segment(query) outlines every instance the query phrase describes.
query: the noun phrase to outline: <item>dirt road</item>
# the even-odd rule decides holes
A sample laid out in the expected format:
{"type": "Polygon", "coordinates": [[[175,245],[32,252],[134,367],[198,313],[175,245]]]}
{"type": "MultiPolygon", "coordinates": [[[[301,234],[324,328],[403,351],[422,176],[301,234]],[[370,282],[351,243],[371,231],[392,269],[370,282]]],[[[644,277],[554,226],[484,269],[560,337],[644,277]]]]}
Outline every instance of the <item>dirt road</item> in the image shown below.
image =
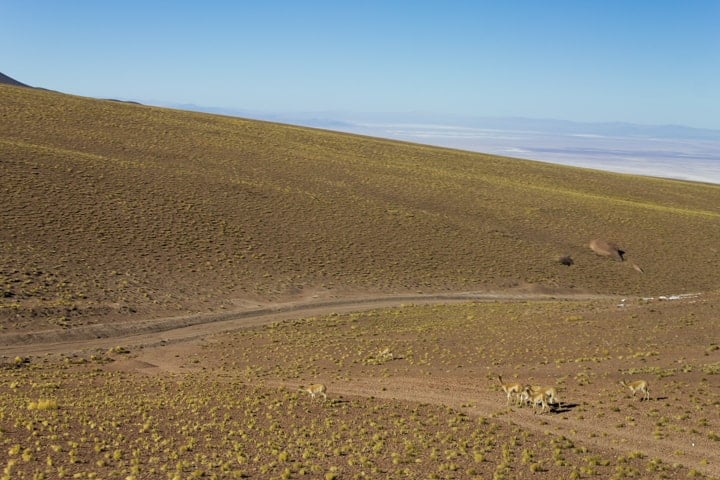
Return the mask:
{"type": "Polygon", "coordinates": [[[133,347],[148,347],[193,341],[215,334],[263,325],[290,319],[394,307],[406,304],[444,304],[465,302],[524,301],[588,300],[607,297],[595,295],[569,295],[517,294],[461,292],[446,294],[355,296],[331,299],[306,299],[284,303],[268,304],[226,312],[135,321],[98,324],[82,327],[0,335],[0,357],[11,358],[18,356],[41,356],[51,354],[69,354],[90,350],[105,350],[114,346],[133,347]]]}

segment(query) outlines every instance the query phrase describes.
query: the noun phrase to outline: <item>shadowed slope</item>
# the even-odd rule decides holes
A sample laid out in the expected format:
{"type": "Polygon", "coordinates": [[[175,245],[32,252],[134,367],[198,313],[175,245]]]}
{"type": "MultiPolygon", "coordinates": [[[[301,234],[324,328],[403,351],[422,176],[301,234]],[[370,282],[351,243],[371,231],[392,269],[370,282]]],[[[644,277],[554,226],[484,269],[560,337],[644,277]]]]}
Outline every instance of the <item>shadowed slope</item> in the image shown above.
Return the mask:
{"type": "Polygon", "coordinates": [[[29,87],[29,86],[18,81],[2,73],[0,73],[0,84],[15,86],[25,87],[29,87]]]}
{"type": "Polygon", "coordinates": [[[82,98],[45,91],[0,86],[0,165],[3,182],[0,196],[3,227],[0,233],[0,279],[2,314],[19,322],[31,315],[47,315],[55,322],[69,325],[88,314],[206,310],[240,300],[273,299],[317,291],[436,291],[501,289],[532,284],[544,289],[629,294],[658,294],[719,288],[716,226],[720,217],[720,186],[635,177],[241,119],[82,98]],[[603,261],[587,248],[588,240],[598,237],[616,240],[647,273],[641,276],[626,264],[603,261]],[[575,263],[569,268],[556,262],[558,255],[571,255],[575,263]]]}

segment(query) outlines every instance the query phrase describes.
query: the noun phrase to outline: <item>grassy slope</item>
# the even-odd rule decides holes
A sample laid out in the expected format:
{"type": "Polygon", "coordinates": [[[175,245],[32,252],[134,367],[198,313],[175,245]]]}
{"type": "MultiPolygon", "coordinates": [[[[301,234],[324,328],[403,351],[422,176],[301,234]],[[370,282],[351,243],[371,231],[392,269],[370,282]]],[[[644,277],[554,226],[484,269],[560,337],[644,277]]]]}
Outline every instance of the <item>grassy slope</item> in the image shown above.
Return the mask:
{"type": "Polygon", "coordinates": [[[225,298],[271,298],[321,286],[337,289],[400,291],[480,290],[528,283],[593,292],[652,295],[720,288],[717,230],[720,217],[720,186],[628,176],[240,119],[99,100],[0,85],[0,213],[4,227],[0,231],[0,312],[53,315],[64,320],[83,313],[155,309],[159,311],[216,305],[225,298]],[[596,236],[618,241],[647,273],[640,275],[627,265],[595,257],[585,245],[596,236]],[[568,269],[555,260],[560,254],[572,254],[576,264],[568,269]]]}

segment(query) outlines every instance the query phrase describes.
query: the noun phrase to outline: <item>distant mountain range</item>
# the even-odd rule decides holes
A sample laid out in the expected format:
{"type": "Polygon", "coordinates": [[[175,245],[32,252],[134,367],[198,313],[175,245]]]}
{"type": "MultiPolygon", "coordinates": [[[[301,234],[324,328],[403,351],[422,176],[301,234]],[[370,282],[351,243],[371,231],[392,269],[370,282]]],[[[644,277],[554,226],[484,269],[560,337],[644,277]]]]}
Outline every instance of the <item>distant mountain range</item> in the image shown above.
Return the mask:
{"type": "MultiPolygon", "coordinates": [[[[679,125],[644,125],[621,122],[579,122],[563,120],[516,117],[498,117],[440,114],[428,112],[355,112],[333,111],[299,112],[292,113],[257,111],[233,108],[159,102],[142,102],[171,108],[234,116],[342,131],[354,131],[364,128],[396,127],[415,128],[420,127],[461,131],[465,129],[559,135],[587,136],[651,138],[720,141],[720,130],[697,128],[679,125]]],[[[29,87],[30,86],[0,72],[0,84],[29,87]]],[[[127,99],[132,103],[139,103],[134,99],[127,99]]]]}
{"type": "Polygon", "coordinates": [[[391,112],[368,112],[364,113],[336,111],[277,113],[218,107],[210,107],[191,104],[164,104],[163,106],[174,108],[250,118],[335,130],[354,129],[361,127],[400,126],[415,128],[421,126],[433,128],[494,130],[519,132],[539,134],[620,137],[637,137],[671,139],[720,140],[720,130],[697,128],[679,125],[645,125],[622,122],[578,122],[565,120],[516,117],[499,117],[437,114],[426,112],[395,113],[391,112]]]}

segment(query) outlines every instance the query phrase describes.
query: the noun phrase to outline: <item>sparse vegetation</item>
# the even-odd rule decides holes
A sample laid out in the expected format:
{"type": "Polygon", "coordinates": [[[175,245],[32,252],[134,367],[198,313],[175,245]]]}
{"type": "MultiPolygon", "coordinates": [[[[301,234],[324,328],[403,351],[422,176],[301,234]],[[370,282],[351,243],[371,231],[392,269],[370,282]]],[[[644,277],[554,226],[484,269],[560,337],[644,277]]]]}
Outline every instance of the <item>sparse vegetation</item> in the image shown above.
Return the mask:
{"type": "Polygon", "coordinates": [[[44,91],[0,86],[0,212],[7,228],[0,229],[0,345],[13,351],[0,359],[0,478],[327,478],[678,478],[720,474],[716,451],[720,438],[717,343],[720,257],[717,248],[720,187],[604,173],[246,120],[79,98],[44,91]],[[236,315],[250,306],[272,312],[284,302],[315,296],[328,305],[347,294],[439,292],[492,291],[498,298],[466,303],[405,305],[352,313],[302,314],[269,324],[236,315]],[[497,380],[500,371],[509,383],[559,386],[563,402],[540,417],[527,408],[507,408],[497,380]],[[647,270],[644,275],[596,256],[585,245],[599,234],[619,242],[647,270]],[[97,345],[37,357],[24,350],[35,339],[45,342],[97,336],[97,345]],[[160,330],[212,320],[229,321],[221,334],[166,338],[153,335],[160,330]],[[652,383],[653,395],[648,402],[634,401],[617,381],[637,375],[652,383]],[[297,388],[320,381],[327,385],[327,401],[312,401],[307,393],[297,388]],[[682,291],[703,292],[674,300],[656,295],[682,291]],[[125,325],[138,337],[113,337],[125,325]],[[560,252],[573,262],[557,262],[560,252]]]}
{"type": "Polygon", "coordinates": [[[235,307],[237,301],[275,300],[322,291],[371,291],[396,292],[539,288],[548,291],[641,294],[719,289],[716,225],[720,216],[720,186],[635,177],[255,121],[76,97],[46,91],[0,85],[0,150],[3,180],[0,201],[5,227],[0,232],[0,326],[6,330],[31,330],[39,326],[67,329],[107,320],[235,307]],[[615,239],[649,271],[643,276],[595,256],[586,244],[600,233],[615,239]],[[555,261],[559,250],[573,256],[570,268],[555,261]],[[686,232],[693,232],[691,245],[686,232]]]}

